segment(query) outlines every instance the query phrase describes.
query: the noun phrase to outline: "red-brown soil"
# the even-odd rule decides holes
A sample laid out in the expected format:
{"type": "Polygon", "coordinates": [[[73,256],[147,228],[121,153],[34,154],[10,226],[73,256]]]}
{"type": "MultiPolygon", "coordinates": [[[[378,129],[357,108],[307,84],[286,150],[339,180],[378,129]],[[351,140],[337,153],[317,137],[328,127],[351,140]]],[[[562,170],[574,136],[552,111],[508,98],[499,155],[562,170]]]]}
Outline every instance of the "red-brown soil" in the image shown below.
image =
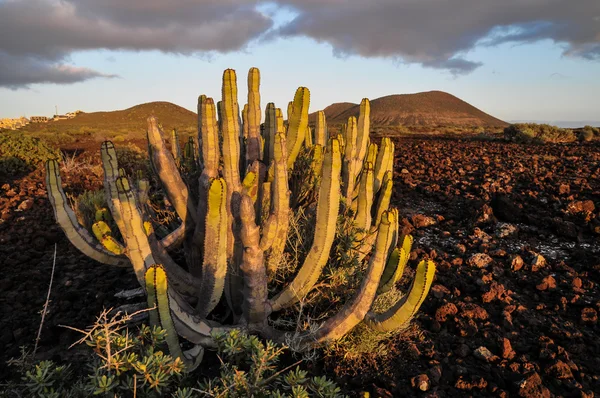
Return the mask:
{"type": "MultiPolygon", "coordinates": [[[[588,397],[600,393],[600,218],[600,146],[576,144],[531,146],[450,138],[413,137],[396,141],[396,169],[394,203],[401,211],[403,232],[414,234],[415,242],[409,265],[414,268],[417,258],[432,257],[439,266],[434,285],[415,322],[422,331],[421,338],[402,343],[401,355],[387,359],[390,372],[364,371],[357,376],[341,376],[337,381],[348,391],[369,390],[373,396],[404,396],[461,397],[465,396],[588,397]]],[[[55,223],[46,195],[41,170],[8,182],[0,191],[0,264],[2,275],[0,279],[0,339],[3,349],[0,358],[0,379],[14,377],[4,363],[8,358],[18,356],[20,345],[33,345],[50,276],[54,243],[58,244],[57,265],[50,306],[42,336],[40,357],[59,360],[71,355],[65,349],[78,335],[58,325],[87,326],[102,308],[125,304],[113,295],[124,288],[136,288],[135,277],[130,269],[117,269],[92,262],[71,246],[55,223]]],[[[101,187],[97,176],[76,172],[63,180],[68,192],[101,187]]]]}

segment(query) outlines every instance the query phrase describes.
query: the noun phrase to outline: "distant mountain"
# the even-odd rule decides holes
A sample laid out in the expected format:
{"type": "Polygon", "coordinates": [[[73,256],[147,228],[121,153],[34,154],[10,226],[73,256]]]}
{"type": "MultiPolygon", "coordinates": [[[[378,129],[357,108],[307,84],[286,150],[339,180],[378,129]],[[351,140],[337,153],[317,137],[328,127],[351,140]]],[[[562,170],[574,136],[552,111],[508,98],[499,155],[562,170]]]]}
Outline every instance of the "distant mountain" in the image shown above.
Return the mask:
{"type": "MultiPolygon", "coordinates": [[[[152,115],[156,116],[166,131],[176,128],[184,130],[195,129],[197,124],[197,115],[193,112],[169,102],[151,102],[134,106],[124,110],[87,113],[82,112],[72,119],[53,121],[49,122],[47,127],[54,126],[61,130],[72,131],[76,129],[105,130],[122,130],[126,129],[133,133],[140,132],[145,132],[147,127],[147,118],[152,115]]],[[[30,124],[28,128],[35,129],[37,124],[30,124]]]]}
{"type": "MultiPolygon", "coordinates": [[[[371,100],[371,123],[375,126],[396,126],[400,125],[413,126],[464,126],[503,127],[509,124],[488,114],[476,108],[464,101],[450,94],[439,91],[431,91],[414,94],[404,94],[387,96],[371,100]]],[[[324,109],[326,115],[327,123],[332,125],[346,123],[349,117],[359,115],[359,105],[351,103],[334,103],[324,109]]],[[[314,121],[316,113],[312,113],[310,121],[314,121]]]]}

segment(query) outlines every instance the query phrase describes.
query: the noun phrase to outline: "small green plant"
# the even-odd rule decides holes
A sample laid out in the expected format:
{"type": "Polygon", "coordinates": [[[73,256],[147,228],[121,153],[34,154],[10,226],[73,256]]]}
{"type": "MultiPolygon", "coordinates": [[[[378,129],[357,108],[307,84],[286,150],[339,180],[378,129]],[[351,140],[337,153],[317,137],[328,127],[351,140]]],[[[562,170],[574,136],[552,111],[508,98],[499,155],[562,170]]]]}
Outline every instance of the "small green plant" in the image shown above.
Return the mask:
{"type": "Polygon", "coordinates": [[[270,341],[263,343],[255,336],[251,336],[237,330],[227,333],[215,334],[214,337],[222,364],[220,377],[201,383],[197,391],[200,397],[221,397],[225,398],[250,397],[326,397],[331,398],[343,396],[339,387],[333,382],[324,377],[309,377],[308,372],[299,368],[300,361],[278,371],[278,363],[286,347],[277,345],[270,341]]]}
{"type": "Polygon", "coordinates": [[[301,360],[281,369],[280,358],[287,348],[270,341],[263,342],[258,338],[237,330],[213,334],[221,366],[220,377],[198,382],[194,388],[190,377],[184,378],[184,365],[181,360],[165,354],[167,332],[162,328],[143,325],[129,328],[129,322],[140,312],[127,315],[110,315],[110,310],[104,310],[98,317],[94,325],[86,330],[69,328],[84,334],[74,345],[85,343],[95,354],[85,366],[90,370],[88,376],[77,376],[71,364],[59,365],[51,361],[42,361],[33,365],[31,355],[23,349],[21,358],[10,360],[9,364],[15,366],[23,376],[22,383],[0,392],[0,396],[52,398],[65,397],[172,397],[177,398],[216,397],[230,398],[239,397],[307,397],[311,396],[327,398],[342,397],[340,388],[325,377],[310,377],[308,372],[299,368],[301,360]]]}

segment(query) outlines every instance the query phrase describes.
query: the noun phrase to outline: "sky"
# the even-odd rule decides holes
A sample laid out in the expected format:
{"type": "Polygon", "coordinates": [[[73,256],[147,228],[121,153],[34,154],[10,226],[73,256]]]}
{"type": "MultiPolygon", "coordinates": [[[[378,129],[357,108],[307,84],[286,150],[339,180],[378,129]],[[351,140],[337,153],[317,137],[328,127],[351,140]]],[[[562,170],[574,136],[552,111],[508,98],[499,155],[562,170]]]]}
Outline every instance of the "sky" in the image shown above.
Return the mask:
{"type": "Polygon", "coordinates": [[[503,120],[572,121],[600,121],[600,0],[279,0],[270,2],[233,0],[0,0],[0,117],[53,115],[56,105],[60,114],[79,109],[86,112],[123,109],[145,102],[169,101],[194,111],[200,93],[219,99],[222,71],[230,67],[237,71],[240,103],[245,103],[247,70],[257,66],[261,72],[261,93],[263,106],[269,101],[284,109],[299,85],[311,89],[311,112],[336,102],[359,102],[364,97],[374,99],[385,95],[444,90],[503,120]]]}

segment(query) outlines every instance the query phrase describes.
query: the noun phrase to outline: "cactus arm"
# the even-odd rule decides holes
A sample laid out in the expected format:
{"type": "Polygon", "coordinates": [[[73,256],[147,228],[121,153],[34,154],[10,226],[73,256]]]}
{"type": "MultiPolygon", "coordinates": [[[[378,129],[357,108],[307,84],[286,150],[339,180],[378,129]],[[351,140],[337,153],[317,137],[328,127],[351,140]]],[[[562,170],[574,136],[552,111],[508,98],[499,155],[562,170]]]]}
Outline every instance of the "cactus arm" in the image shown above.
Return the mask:
{"type": "Polygon", "coordinates": [[[227,267],[227,222],[226,199],[226,185],[224,179],[220,178],[210,182],[207,204],[208,208],[205,221],[204,246],[204,256],[202,268],[202,280],[200,288],[200,295],[197,309],[199,317],[206,317],[217,305],[221,297],[223,292],[227,267]]]}
{"type": "Polygon", "coordinates": [[[367,154],[365,160],[365,162],[370,162],[374,164],[376,163],[377,154],[378,152],[378,148],[377,144],[373,143],[370,143],[367,154]]]}
{"type": "Polygon", "coordinates": [[[244,292],[243,315],[245,322],[261,329],[266,325],[267,307],[267,281],[266,270],[264,266],[264,255],[259,246],[260,236],[260,231],[254,220],[255,214],[252,199],[248,196],[244,194],[241,204],[241,219],[242,223],[241,238],[244,247],[244,251],[242,263],[240,267],[244,278],[244,292]]]}
{"type": "Polygon", "coordinates": [[[368,232],[371,226],[371,212],[373,201],[373,183],[374,179],[373,166],[371,163],[365,163],[360,181],[360,186],[357,204],[357,211],[354,223],[355,226],[364,232],[357,234],[359,241],[368,232]]]}
{"type": "Polygon", "coordinates": [[[307,125],[305,136],[305,140],[304,143],[307,148],[310,148],[314,145],[313,140],[313,133],[311,128],[307,125]]]}
{"type": "Polygon", "coordinates": [[[388,210],[390,204],[393,187],[392,172],[388,171],[384,175],[382,184],[380,189],[375,207],[375,222],[379,221],[384,211],[388,210]]]}
{"type": "Polygon", "coordinates": [[[277,122],[276,109],[274,103],[271,102],[267,104],[265,111],[264,134],[264,144],[263,161],[266,165],[270,164],[273,157],[274,143],[275,135],[277,132],[277,122]]]}
{"type": "Polygon", "coordinates": [[[377,290],[377,295],[379,295],[387,292],[393,287],[395,283],[401,276],[404,270],[403,266],[402,257],[405,256],[403,249],[395,248],[389,258],[387,262],[383,273],[380,282],[379,286],[377,290]]]}
{"type": "Polygon", "coordinates": [[[390,290],[401,278],[409,258],[413,239],[411,235],[406,235],[403,239],[402,247],[398,251],[397,247],[390,257],[387,264],[381,279],[380,285],[377,294],[383,294],[390,290]]]}
{"type": "Polygon", "coordinates": [[[220,114],[223,144],[222,148],[223,174],[227,188],[228,234],[228,246],[227,250],[228,256],[228,268],[225,289],[225,294],[230,308],[237,314],[241,312],[242,296],[242,285],[243,281],[239,267],[243,251],[240,240],[239,210],[242,188],[240,177],[240,147],[239,108],[237,100],[237,83],[235,70],[228,69],[223,73],[222,102],[220,114]]]}
{"type": "Polygon", "coordinates": [[[185,225],[195,220],[196,215],[195,212],[196,206],[193,202],[192,198],[189,194],[188,189],[181,176],[172,155],[167,150],[163,139],[163,135],[160,130],[156,117],[148,117],[148,135],[149,145],[151,149],[151,159],[157,174],[162,184],[166,194],[180,218],[185,225]]]}
{"type": "Polygon", "coordinates": [[[145,276],[145,283],[147,300],[149,311],[149,320],[151,326],[160,326],[160,321],[158,309],[158,304],[156,292],[156,282],[155,278],[156,274],[156,265],[153,265],[146,271],[145,276]]]}
{"type": "Polygon", "coordinates": [[[302,299],[312,288],[317,281],[328,259],[335,235],[337,217],[339,209],[340,191],[341,153],[338,139],[331,139],[324,159],[322,179],[318,197],[315,230],[312,246],[300,270],[292,282],[270,301],[273,311],[288,307],[302,299]]]}
{"type": "Polygon", "coordinates": [[[137,204],[136,197],[130,186],[127,177],[119,177],[116,181],[117,195],[121,206],[124,228],[121,232],[127,249],[126,254],[133,266],[137,278],[140,284],[144,286],[145,281],[144,277],[146,269],[151,265],[156,263],[152,253],[148,239],[149,232],[144,224],[140,209],[137,204]]]}
{"type": "Polygon", "coordinates": [[[179,144],[179,136],[176,128],[175,127],[172,131],[171,140],[171,149],[172,155],[177,165],[180,165],[182,156],[181,152],[181,148],[179,144]]]}
{"type": "Polygon", "coordinates": [[[110,212],[119,230],[123,229],[123,223],[121,215],[120,205],[117,199],[116,188],[116,180],[119,176],[118,160],[115,148],[112,142],[108,141],[104,141],[101,145],[101,157],[104,176],[103,183],[106,197],[110,212]]]}
{"type": "Polygon", "coordinates": [[[148,269],[144,279],[152,284],[152,289],[156,298],[156,303],[160,325],[167,331],[166,341],[171,355],[175,357],[179,357],[184,363],[188,372],[193,371],[200,363],[202,359],[204,351],[202,347],[197,346],[194,354],[190,355],[182,351],[176,329],[172,318],[170,304],[169,289],[166,272],[162,266],[154,265],[148,269]]]}
{"type": "Polygon", "coordinates": [[[246,155],[246,166],[250,165],[257,160],[262,159],[261,149],[260,132],[261,115],[260,104],[260,94],[259,90],[260,86],[260,73],[258,68],[253,67],[249,70],[248,77],[248,93],[247,116],[247,121],[248,125],[247,130],[246,155]]]}
{"type": "Polygon", "coordinates": [[[388,255],[389,248],[392,242],[392,229],[393,215],[387,212],[382,215],[380,226],[375,245],[375,250],[370,259],[368,267],[362,283],[354,297],[343,308],[340,312],[325,322],[316,333],[315,337],[316,343],[321,343],[339,339],[351,330],[362,321],[370,308],[375,298],[377,289],[388,255]]]}
{"type": "Polygon", "coordinates": [[[110,252],[116,255],[121,255],[125,253],[125,247],[112,237],[112,232],[110,228],[106,222],[102,221],[98,221],[92,225],[92,231],[97,240],[101,243],[104,248],[110,252]]]}
{"type": "Polygon", "coordinates": [[[390,138],[386,137],[382,139],[381,144],[378,151],[376,160],[375,165],[375,169],[374,192],[376,193],[378,192],[384,177],[386,171],[390,170],[390,158],[393,163],[393,144],[390,139],[390,138]]]}
{"type": "Polygon", "coordinates": [[[356,180],[362,165],[357,163],[355,159],[358,148],[356,147],[357,135],[357,131],[356,118],[352,116],[348,119],[348,123],[344,139],[346,143],[344,152],[343,171],[343,190],[345,199],[348,206],[352,203],[353,196],[356,180]]]}
{"type": "Polygon", "coordinates": [[[416,271],[415,278],[408,294],[401,299],[394,305],[384,313],[378,314],[371,312],[366,314],[365,321],[368,326],[375,330],[384,332],[400,328],[406,325],[416,313],[425,299],[430,289],[435,273],[435,264],[430,260],[424,260],[419,263],[416,271]]]}
{"type": "Polygon", "coordinates": [[[360,104],[360,108],[359,117],[357,123],[357,128],[358,132],[357,137],[357,160],[359,164],[362,164],[367,153],[368,148],[369,144],[370,124],[370,102],[367,98],[363,98],[360,104]]]}
{"type": "Polygon", "coordinates": [[[284,133],[279,133],[275,135],[273,168],[274,178],[271,186],[272,196],[271,202],[272,206],[272,211],[263,229],[263,235],[260,244],[261,250],[265,251],[270,249],[276,239],[286,241],[289,209],[289,191],[286,162],[286,139],[284,133]]]}
{"type": "Polygon", "coordinates": [[[317,116],[315,128],[315,144],[320,145],[323,147],[326,147],[328,139],[327,127],[325,113],[325,112],[321,110],[317,112],[317,116]]]}
{"type": "Polygon", "coordinates": [[[287,135],[288,157],[287,163],[288,169],[292,169],[295,161],[299,153],[306,135],[306,129],[308,125],[308,111],[310,103],[310,91],[305,87],[299,87],[296,92],[291,110],[291,115],[289,114],[290,110],[288,106],[288,126],[287,135]]]}
{"type": "Polygon", "coordinates": [[[165,250],[169,250],[180,245],[183,241],[185,236],[185,229],[184,224],[179,224],[181,225],[159,241],[161,245],[165,250]]]}
{"type": "Polygon", "coordinates": [[[273,275],[276,271],[281,261],[287,240],[289,221],[289,208],[290,194],[288,182],[288,173],[286,162],[287,156],[286,137],[282,131],[275,136],[273,168],[274,172],[273,180],[271,184],[271,212],[263,229],[263,234],[260,243],[260,249],[264,251],[269,250],[266,265],[269,275],[273,275]]]}
{"type": "Polygon", "coordinates": [[[223,75],[222,98],[222,102],[220,118],[222,126],[221,130],[223,135],[223,148],[222,152],[223,164],[223,173],[228,189],[228,197],[234,192],[241,192],[241,182],[239,170],[240,149],[239,140],[240,127],[239,126],[239,108],[237,100],[237,84],[235,71],[231,69],[227,69],[223,75]]]}
{"type": "Polygon", "coordinates": [[[201,148],[203,169],[203,173],[209,178],[215,178],[218,176],[220,152],[219,149],[219,140],[217,122],[217,115],[213,99],[202,96],[199,101],[198,107],[199,127],[199,131],[198,135],[201,148]]]}
{"type": "Polygon", "coordinates": [[[243,106],[241,114],[242,118],[242,132],[244,139],[247,139],[248,135],[248,105],[247,103],[243,106]]]}
{"type": "Polygon", "coordinates": [[[49,200],[52,205],[55,217],[58,223],[71,243],[80,251],[84,254],[97,261],[105,264],[126,267],[130,265],[128,260],[123,256],[118,256],[105,249],[101,244],[97,243],[87,230],[80,225],[74,212],[68,204],[66,196],[62,188],[58,162],[55,160],[50,160],[46,162],[46,182],[49,200]]]}

